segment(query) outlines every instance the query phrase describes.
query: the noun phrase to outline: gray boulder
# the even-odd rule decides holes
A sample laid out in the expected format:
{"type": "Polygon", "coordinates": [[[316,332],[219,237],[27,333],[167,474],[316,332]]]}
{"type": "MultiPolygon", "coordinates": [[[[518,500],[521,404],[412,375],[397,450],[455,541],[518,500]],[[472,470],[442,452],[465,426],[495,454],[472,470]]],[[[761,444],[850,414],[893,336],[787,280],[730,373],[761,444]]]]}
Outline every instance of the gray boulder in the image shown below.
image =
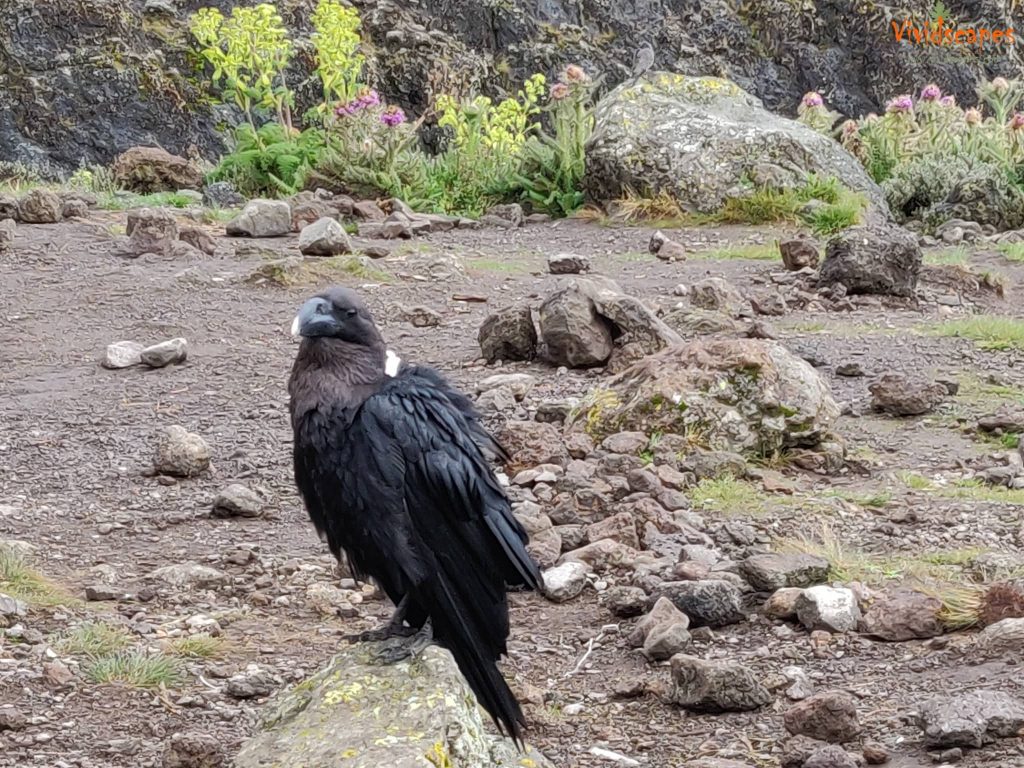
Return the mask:
{"type": "Polygon", "coordinates": [[[735,664],[711,662],[695,657],[679,654],[671,658],[671,674],[673,686],[670,696],[672,702],[690,711],[706,713],[738,712],[757,709],[771,702],[773,697],[748,668],[735,664]]]}
{"type": "Polygon", "coordinates": [[[43,224],[60,222],[63,218],[63,204],[60,198],[53,192],[42,188],[30,190],[18,203],[19,220],[25,223],[43,224]]]}
{"type": "Polygon", "coordinates": [[[774,186],[798,187],[810,173],[836,177],[849,188],[863,193],[886,217],[889,213],[881,189],[872,181],[858,160],[837,142],[800,123],[769,112],[759,100],[728,80],[711,77],[692,77],[666,72],[653,72],[638,82],[621,85],[604,98],[596,108],[596,130],[586,149],[587,172],[584,184],[589,196],[597,200],[620,199],[631,189],[670,193],[685,208],[704,213],[718,212],[729,198],[743,195],[743,181],[753,177],[769,177],[774,186]]]}
{"type": "Polygon", "coordinates": [[[492,735],[485,726],[478,705],[448,651],[429,646],[415,661],[386,665],[375,664],[372,658],[373,645],[363,644],[347,647],[316,675],[274,699],[266,706],[262,730],[242,745],[233,768],[269,768],[278,764],[315,768],[403,768],[407,766],[433,765],[454,768],[487,768],[528,764],[541,768],[553,768],[550,762],[530,747],[521,755],[510,740],[492,735]]]}
{"type": "Polygon", "coordinates": [[[170,249],[172,244],[178,239],[179,229],[175,217],[169,212],[163,209],[139,208],[128,212],[126,227],[130,250],[136,256],[148,253],[166,254],[170,249]]]}
{"type": "Polygon", "coordinates": [[[256,238],[264,238],[285,236],[291,232],[291,209],[287,202],[275,200],[255,199],[246,204],[240,214],[226,225],[226,234],[230,236],[238,236],[256,238]]]}
{"type": "Polygon", "coordinates": [[[352,246],[344,227],[334,219],[329,217],[323,217],[304,227],[299,234],[298,244],[299,250],[303,255],[320,256],[333,256],[352,252],[352,246]]]}
{"type": "Polygon", "coordinates": [[[578,284],[572,284],[549,297],[540,307],[539,320],[541,336],[546,346],[548,359],[554,364],[577,368],[603,365],[613,352],[613,340],[609,323],[599,316],[590,297],[578,284]]]}
{"type": "Polygon", "coordinates": [[[873,294],[914,297],[923,257],[916,235],[896,225],[873,224],[851,228],[829,240],[826,246],[826,255],[819,272],[819,287],[834,287],[842,285],[848,294],[873,294]]]}
{"type": "Polygon", "coordinates": [[[478,332],[478,340],[482,355],[488,362],[503,360],[515,361],[530,360],[535,356],[538,340],[531,309],[527,304],[505,308],[487,317],[481,325],[478,332]]]}
{"type": "Polygon", "coordinates": [[[923,732],[926,746],[939,748],[952,747],[981,747],[997,738],[1019,736],[1024,729],[1024,702],[1004,691],[992,690],[975,690],[953,695],[939,694],[919,706],[915,719],[923,732]]]}

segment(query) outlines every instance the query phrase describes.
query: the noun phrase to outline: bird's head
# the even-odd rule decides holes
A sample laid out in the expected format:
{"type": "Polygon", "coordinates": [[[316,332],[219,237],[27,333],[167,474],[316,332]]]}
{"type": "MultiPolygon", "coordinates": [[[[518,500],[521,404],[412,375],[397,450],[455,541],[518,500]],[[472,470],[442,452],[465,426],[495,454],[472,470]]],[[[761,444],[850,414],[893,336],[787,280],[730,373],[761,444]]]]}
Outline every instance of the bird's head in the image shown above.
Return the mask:
{"type": "Polygon", "coordinates": [[[315,338],[331,338],[366,347],[378,347],[383,345],[383,341],[368,309],[360,297],[352,290],[342,287],[333,287],[307,300],[292,323],[291,334],[308,339],[315,338]]]}

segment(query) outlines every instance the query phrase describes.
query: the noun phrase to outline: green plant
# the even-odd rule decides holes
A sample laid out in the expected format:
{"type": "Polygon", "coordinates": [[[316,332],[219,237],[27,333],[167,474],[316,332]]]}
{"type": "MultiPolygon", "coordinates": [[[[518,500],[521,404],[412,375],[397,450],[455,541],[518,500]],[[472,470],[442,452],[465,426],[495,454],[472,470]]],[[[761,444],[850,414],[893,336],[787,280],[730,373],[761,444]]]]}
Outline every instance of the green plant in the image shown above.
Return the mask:
{"type": "Polygon", "coordinates": [[[1024,262],[1024,243],[1005,243],[997,246],[997,250],[1007,259],[1011,261],[1024,262]]]}
{"type": "Polygon", "coordinates": [[[85,669],[85,674],[92,682],[100,684],[121,683],[132,687],[145,688],[170,687],[181,681],[182,677],[181,670],[177,661],[162,655],[151,655],[141,651],[124,651],[96,658],[85,669]]]}
{"type": "Polygon", "coordinates": [[[225,649],[225,644],[222,638],[202,633],[178,638],[170,643],[170,651],[173,655],[185,658],[200,659],[216,658],[222,655],[225,649]]]}
{"type": "Polygon", "coordinates": [[[935,331],[938,335],[945,336],[963,337],[979,343],[983,348],[997,350],[1024,349],[1024,321],[1015,318],[990,315],[974,315],[963,319],[951,320],[936,327],[935,331]]]}
{"type": "Polygon", "coordinates": [[[347,103],[355,98],[360,88],[359,81],[366,58],[359,52],[361,41],[359,33],[360,21],[358,10],[335,0],[321,0],[311,18],[315,31],[311,37],[317,52],[318,72],[323,88],[325,104],[317,108],[322,112],[326,109],[326,105],[335,102],[347,103]]]}
{"type": "Polygon", "coordinates": [[[111,169],[107,167],[98,165],[87,165],[83,163],[68,180],[68,185],[73,188],[104,195],[113,195],[118,191],[119,187],[111,169]]]}
{"type": "Polygon", "coordinates": [[[550,102],[548,107],[553,127],[551,134],[541,129],[527,140],[523,148],[522,166],[514,175],[514,187],[518,189],[523,200],[529,203],[534,210],[559,217],[567,216],[576,211],[583,203],[582,183],[585,172],[585,145],[593,130],[594,124],[592,97],[595,86],[580,67],[571,66],[549,92],[550,102]]]}
{"type": "Polygon", "coordinates": [[[266,194],[294,194],[304,171],[316,163],[324,147],[324,137],[322,132],[314,128],[308,129],[296,136],[277,123],[269,123],[256,130],[249,125],[240,125],[235,134],[235,146],[232,152],[224,157],[218,167],[210,175],[211,180],[224,180],[232,182],[241,193],[251,197],[266,194]]]}
{"type": "Polygon", "coordinates": [[[20,553],[12,549],[0,545],[0,591],[32,605],[52,606],[77,602],[61,589],[30,567],[20,553]]]}
{"type": "Polygon", "coordinates": [[[116,627],[104,622],[88,621],[79,625],[60,638],[57,643],[58,648],[64,653],[92,657],[98,657],[113,654],[126,648],[131,643],[131,638],[127,630],[122,627],[116,627]]]}
{"type": "Polygon", "coordinates": [[[245,114],[254,134],[259,137],[253,111],[254,107],[273,109],[281,126],[286,130],[291,130],[290,110],[295,101],[284,80],[284,72],[292,56],[292,46],[281,18],[273,4],[262,3],[250,8],[237,6],[227,18],[217,8],[203,8],[191,16],[189,23],[190,32],[200,45],[200,55],[213,66],[213,83],[223,82],[225,91],[229,92],[245,114]]]}

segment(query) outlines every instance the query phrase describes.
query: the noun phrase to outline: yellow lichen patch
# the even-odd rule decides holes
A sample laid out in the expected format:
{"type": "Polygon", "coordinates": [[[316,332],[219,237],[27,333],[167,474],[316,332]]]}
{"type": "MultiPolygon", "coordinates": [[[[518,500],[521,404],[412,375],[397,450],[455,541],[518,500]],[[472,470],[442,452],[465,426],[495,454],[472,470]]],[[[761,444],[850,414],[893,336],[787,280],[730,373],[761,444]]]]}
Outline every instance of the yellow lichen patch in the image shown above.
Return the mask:
{"type": "Polygon", "coordinates": [[[324,701],[327,705],[333,706],[342,703],[349,704],[356,700],[363,691],[365,686],[356,682],[341,685],[325,694],[324,701]]]}
{"type": "Polygon", "coordinates": [[[520,760],[520,765],[524,768],[536,768],[537,764],[533,759],[529,758],[524,758],[520,760]]]}
{"type": "Polygon", "coordinates": [[[452,768],[452,762],[445,745],[440,742],[435,742],[426,755],[426,758],[430,763],[438,768],[452,768]]]}
{"type": "Polygon", "coordinates": [[[350,759],[355,758],[358,754],[358,749],[350,748],[342,751],[341,756],[344,759],[350,759]]]}

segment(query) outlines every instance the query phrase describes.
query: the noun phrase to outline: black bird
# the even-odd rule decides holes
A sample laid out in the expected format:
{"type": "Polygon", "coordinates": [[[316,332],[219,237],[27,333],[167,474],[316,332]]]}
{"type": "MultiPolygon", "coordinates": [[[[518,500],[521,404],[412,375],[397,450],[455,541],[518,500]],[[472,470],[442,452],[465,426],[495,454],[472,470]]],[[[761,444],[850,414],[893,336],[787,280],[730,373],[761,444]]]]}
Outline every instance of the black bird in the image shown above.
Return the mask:
{"type": "Polygon", "coordinates": [[[450,651],[469,684],[500,730],[521,743],[522,710],[495,664],[506,653],[509,628],[507,588],[540,589],[539,568],[526,550],[527,534],[513,515],[507,498],[484,454],[508,458],[481,424],[470,401],[431,368],[404,364],[388,350],[366,306],[354,291],[336,286],[306,301],[291,329],[302,338],[289,381],[295,480],[311,520],[337,559],[343,551],[355,578],[375,580],[397,608],[385,627],[359,636],[363,640],[405,637],[387,660],[404,658],[432,639],[450,651]]]}

